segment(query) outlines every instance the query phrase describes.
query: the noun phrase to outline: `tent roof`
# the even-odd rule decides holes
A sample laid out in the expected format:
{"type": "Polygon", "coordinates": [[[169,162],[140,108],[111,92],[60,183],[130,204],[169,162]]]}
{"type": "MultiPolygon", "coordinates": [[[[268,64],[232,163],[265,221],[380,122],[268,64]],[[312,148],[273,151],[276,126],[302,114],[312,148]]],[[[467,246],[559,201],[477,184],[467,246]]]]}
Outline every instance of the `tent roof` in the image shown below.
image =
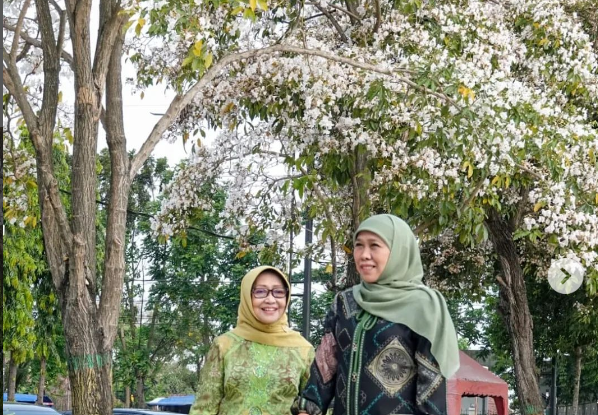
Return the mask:
{"type": "Polygon", "coordinates": [[[167,398],[162,399],[156,404],[159,406],[181,406],[192,405],[194,401],[195,397],[194,395],[185,395],[183,396],[171,396],[167,398]]]}
{"type": "Polygon", "coordinates": [[[464,352],[460,350],[460,369],[451,377],[449,381],[458,380],[464,380],[483,383],[502,385],[507,385],[505,381],[488,370],[479,363],[464,352]]]}

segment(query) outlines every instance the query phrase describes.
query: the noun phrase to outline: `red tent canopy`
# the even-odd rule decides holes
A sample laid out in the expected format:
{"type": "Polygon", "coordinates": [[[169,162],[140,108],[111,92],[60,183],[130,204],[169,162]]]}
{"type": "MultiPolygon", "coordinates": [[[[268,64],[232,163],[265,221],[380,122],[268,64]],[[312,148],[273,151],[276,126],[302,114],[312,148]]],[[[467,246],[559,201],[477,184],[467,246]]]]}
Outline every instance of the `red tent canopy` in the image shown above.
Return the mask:
{"type": "Polygon", "coordinates": [[[469,356],[464,352],[460,350],[460,368],[447,382],[448,415],[459,415],[461,412],[461,400],[462,396],[477,397],[492,397],[495,403],[498,415],[508,415],[508,384],[500,378],[489,371],[469,356]]]}

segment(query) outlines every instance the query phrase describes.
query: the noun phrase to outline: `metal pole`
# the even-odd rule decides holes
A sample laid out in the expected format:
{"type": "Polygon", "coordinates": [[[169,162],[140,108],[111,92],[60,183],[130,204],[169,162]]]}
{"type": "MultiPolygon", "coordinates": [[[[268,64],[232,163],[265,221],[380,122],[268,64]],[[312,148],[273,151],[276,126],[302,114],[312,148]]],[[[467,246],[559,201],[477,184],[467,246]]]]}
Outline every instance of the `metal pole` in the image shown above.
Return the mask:
{"type": "MultiPolygon", "coordinates": [[[[289,243],[289,250],[290,248],[289,254],[288,273],[289,285],[292,289],[292,274],[293,248],[294,234],[293,230],[295,205],[294,198],[294,193],[291,202],[291,222],[292,224],[290,228],[289,243]]],[[[289,303],[287,306],[288,313],[290,318],[290,313],[291,307],[292,295],[289,299],[289,303]]],[[[290,320],[289,323],[290,325],[290,320]]]]}
{"type": "MultiPolygon", "coordinates": [[[[310,333],[310,314],[311,292],[311,283],[312,269],[311,258],[309,254],[306,254],[304,261],[304,283],[303,306],[303,336],[307,339],[309,339],[310,333]]],[[[313,231],[313,221],[310,217],[306,222],[305,235],[305,244],[306,248],[311,244],[313,231]]]]}
{"type": "Polygon", "coordinates": [[[552,359],[552,376],[550,396],[550,409],[551,407],[550,415],[558,415],[556,394],[557,392],[557,359],[555,355],[552,359]]]}

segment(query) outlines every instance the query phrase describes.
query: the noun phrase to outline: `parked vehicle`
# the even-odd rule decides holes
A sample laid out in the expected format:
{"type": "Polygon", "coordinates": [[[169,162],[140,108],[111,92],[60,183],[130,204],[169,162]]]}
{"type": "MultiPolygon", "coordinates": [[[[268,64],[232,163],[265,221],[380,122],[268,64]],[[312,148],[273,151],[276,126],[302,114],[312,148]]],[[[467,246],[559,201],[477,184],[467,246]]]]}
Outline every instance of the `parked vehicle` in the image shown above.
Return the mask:
{"type": "MultiPolygon", "coordinates": [[[[37,399],[37,394],[31,394],[15,393],[14,402],[32,404],[36,403],[37,399]]],[[[43,396],[43,406],[53,406],[53,401],[47,396],[43,396]]],[[[7,402],[7,394],[6,391],[3,395],[3,401],[7,402]]]]}
{"type": "MultiPolygon", "coordinates": [[[[113,415],[179,415],[171,412],[155,411],[149,410],[144,409],[130,408],[113,408],[113,415]]],[[[62,415],[72,415],[72,410],[62,412],[62,415]]]]}
{"type": "Polygon", "coordinates": [[[18,403],[9,403],[3,402],[3,415],[59,415],[59,412],[58,412],[52,408],[45,406],[39,406],[30,404],[18,403]]]}

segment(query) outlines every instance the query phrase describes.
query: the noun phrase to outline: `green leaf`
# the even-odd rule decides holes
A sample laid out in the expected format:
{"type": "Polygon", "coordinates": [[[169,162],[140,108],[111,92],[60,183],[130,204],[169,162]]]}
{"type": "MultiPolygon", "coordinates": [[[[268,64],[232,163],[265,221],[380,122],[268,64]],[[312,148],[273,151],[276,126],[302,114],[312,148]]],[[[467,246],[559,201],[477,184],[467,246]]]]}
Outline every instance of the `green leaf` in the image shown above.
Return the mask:
{"type": "Polygon", "coordinates": [[[244,10],[243,17],[247,19],[255,20],[255,15],[254,11],[250,8],[247,8],[244,10]]]}
{"type": "Polygon", "coordinates": [[[198,40],[194,45],[192,49],[192,52],[194,56],[198,57],[202,55],[203,41],[204,40],[198,40]]]}
{"type": "Polygon", "coordinates": [[[191,65],[193,70],[196,71],[202,67],[203,65],[203,63],[201,59],[196,57],[192,61],[192,65],[191,65]]]}
{"type": "Polygon", "coordinates": [[[71,145],[73,145],[74,141],[74,137],[73,137],[71,129],[67,127],[63,129],[64,134],[66,138],[71,145]]]}
{"type": "Polygon", "coordinates": [[[141,31],[144,26],[146,22],[147,21],[143,18],[139,18],[141,19],[138,19],[137,24],[135,30],[136,35],[139,36],[140,36],[141,31]]]}
{"type": "Polygon", "coordinates": [[[194,56],[189,56],[185,58],[182,63],[182,67],[188,66],[189,64],[193,62],[194,58],[194,56]]]}
{"type": "Polygon", "coordinates": [[[257,0],[257,3],[261,10],[262,9],[263,11],[267,11],[268,9],[267,1],[265,0],[257,0]]]}
{"type": "Polygon", "coordinates": [[[209,69],[212,64],[213,60],[213,56],[211,52],[209,52],[204,59],[204,65],[206,69],[209,69]]]}

